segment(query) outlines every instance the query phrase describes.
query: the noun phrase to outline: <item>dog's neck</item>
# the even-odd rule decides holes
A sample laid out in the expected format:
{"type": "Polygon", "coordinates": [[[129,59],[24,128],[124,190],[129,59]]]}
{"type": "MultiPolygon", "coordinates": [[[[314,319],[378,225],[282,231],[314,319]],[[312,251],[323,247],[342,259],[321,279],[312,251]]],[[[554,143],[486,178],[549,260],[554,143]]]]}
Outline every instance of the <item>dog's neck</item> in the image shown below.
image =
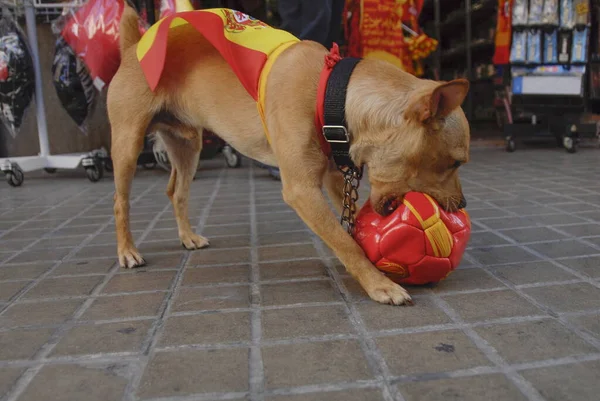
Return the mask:
{"type": "Polygon", "coordinates": [[[347,167],[352,168],[356,167],[350,155],[350,149],[352,138],[346,120],[346,98],[348,85],[353,71],[361,59],[355,58],[341,58],[338,47],[336,43],[326,56],[324,65],[321,72],[318,86],[316,104],[315,123],[322,149],[325,155],[332,158],[338,167],[342,168],[347,167]]]}

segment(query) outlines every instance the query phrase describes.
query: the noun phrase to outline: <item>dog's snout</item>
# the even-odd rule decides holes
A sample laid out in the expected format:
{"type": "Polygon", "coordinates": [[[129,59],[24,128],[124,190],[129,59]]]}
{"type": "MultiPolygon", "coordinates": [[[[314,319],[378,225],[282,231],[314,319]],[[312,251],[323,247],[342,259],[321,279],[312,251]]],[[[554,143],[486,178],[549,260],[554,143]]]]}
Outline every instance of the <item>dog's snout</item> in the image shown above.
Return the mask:
{"type": "Polygon", "coordinates": [[[464,196],[461,199],[459,205],[458,203],[458,208],[461,209],[466,208],[467,204],[467,201],[464,196]]]}

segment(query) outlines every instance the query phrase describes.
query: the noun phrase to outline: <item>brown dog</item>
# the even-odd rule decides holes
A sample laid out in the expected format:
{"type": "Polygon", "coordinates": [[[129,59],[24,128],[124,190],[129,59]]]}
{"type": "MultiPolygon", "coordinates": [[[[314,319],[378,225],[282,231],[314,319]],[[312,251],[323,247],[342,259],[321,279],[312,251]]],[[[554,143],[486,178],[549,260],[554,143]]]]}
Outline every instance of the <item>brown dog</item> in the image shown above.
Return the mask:
{"type": "MultiPolygon", "coordinates": [[[[130,188],[145,135],[157,131],[165,145],[173,167],[167,191],[174,208],[181,243],[188,249],[208,247],[208,240],[192,231],[188,218],[188,194],[201,152],[201,131],[205,128],[217,133],[237,150],[251,158],[280,168],[284,199],[313,231],[326,243],[373,300],[398,305],[411,302],[409,294],[374,267],[357,244],[339,223],[321,191],[324,185],[335,206],[341,209],[343,181],[342,175],[324,155],[320,147],[314,122],[317,85],[327,50],[316,42],[304,41],[292,45],[277,58],[269,75],[266,88],[266,123],[271,138],[268,143],[256,105],[218,51],[191,27],[170,35],[163,77],[154,92],[150,90],[136,56],[136,44],[140,39],[137,13],[127,6],[121,24],[121,65],[110,85],[108,96],[108,111],[112,129],[112,153],[116,191],[114,200],[119,262],[122,267],[132,268],[145,263],[134,244],[129,225],[129,206],[130,188]]],[[[367,166],[371,189],[370,199],[379,213],[386,213],[392,201],[410,191],[430,193],[446,210],[456,211],[463,199],[457,168],[469,159],[469,125],[460,107],[468,91],[468,81],[458,80],[446,83],[418,79],[388,63],[366,59],[360,62],[352,74],[347,92],[346,117],[352,141],[350,151],[355,164],[367,166]]]]}

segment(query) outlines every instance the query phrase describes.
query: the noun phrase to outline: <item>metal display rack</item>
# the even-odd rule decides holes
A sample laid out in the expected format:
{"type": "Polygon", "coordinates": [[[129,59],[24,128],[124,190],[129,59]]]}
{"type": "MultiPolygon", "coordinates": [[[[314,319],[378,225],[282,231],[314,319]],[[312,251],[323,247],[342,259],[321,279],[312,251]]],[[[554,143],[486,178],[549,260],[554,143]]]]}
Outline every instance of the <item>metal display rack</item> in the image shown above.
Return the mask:
{"type": "Polygon", "coordinates": [[[50,151],[43,90],[36,21],[36,16],[38,12],[43,14],[49,10],[63,8],[72,8],[81,6],[83,0],[76,0],[60,3],[46,3],[41,0],[1,0],[0,5],[11,8],[16,11],[23,11],[25,16],[27,35],[33,63],[35,82],[35,96],[36,114],[39,145],[39,154],[35,156],[0,158],[0,169],[4,174],[9,185],[16,187],[22,185],[24,178],[24,173],[43,169],[49,172],[53,172],[57,169],[75,169],[83,166],[90,181],[95,182],[101,179],[104,171],[103,160],[107,155],[105,149],[100,149],[89,152],[53,155],[50,151]]]}
{"type": "Polygon", "coordinates": [[[495,124],[493,101],[493,79],[497,75],[491,63],[494,50],[493,32],[495,31],[495,20],[497,5],[497,0],[425,0],[419,21],[428,35],[438,40],[439,46],[430,58],[426,62],[426,77],[437,80],[451,80],[457,78],[467,78],[471,84],[471,88],[463,106],[469,122],[487,126],[491,122],[495,124]]]}
{"type": "MultiPolygon", "coordinates": [[[[532,45],[528,39],[526,48],[527,54],[526,58],[517,62],[513,60],[510,67],[511,83],[511,121],[504,125],[505,150],[513,153],[517,147],[517,141],[553,141],[570,153],[575,153],[582,139],[598,137],[600,125],[594,122],[586,122],[582,116],[593,111],[591,102],[590,67],[598,51],[597,26],[597,8],[592,4],[599,2],[589,0],[587,4],[587,22],[574,23],[572,27],[565,27],[557,21],[551,24],[543,22],[537,23],[516,23],[513,19],[513,43],[515,33],[541,35],[542,40],[537,54],[538,60],[533,60],[530,54],[532,45]],[[577,30],[585,38],[579,48],[575,47],[574,35],[577,30]],[[556,42],[553,47],[546,43],[545,35],[556,35],[556,42]],[[577,49],[579,56],[574,56],[577,49]],[[546,59],[546,51],[550,56],[546,59]]],[[[557,12],[563,13],[562,6],[557,12]]]]}

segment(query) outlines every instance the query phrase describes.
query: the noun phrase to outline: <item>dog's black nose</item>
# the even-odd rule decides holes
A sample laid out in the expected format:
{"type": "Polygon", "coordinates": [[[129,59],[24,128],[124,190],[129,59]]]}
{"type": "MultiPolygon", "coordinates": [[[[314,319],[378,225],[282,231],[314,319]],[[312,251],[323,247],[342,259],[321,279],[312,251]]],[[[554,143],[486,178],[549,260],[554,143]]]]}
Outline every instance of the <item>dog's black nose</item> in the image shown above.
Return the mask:
{"type": "Polygon", "coordinates": [[[467,206],[467,202],[465,198],[463,197],[462,196],[460,203],[458,204],[458,208],[461,209],[465,208],[467,206]]]}
{"type": "Polygon", "coordinates": [[[389,198],[384,201],[381,213],[383,216],[387,216],[393,213],[394,209],[394,202],[395,202],[393,198],[389,198]]]}

